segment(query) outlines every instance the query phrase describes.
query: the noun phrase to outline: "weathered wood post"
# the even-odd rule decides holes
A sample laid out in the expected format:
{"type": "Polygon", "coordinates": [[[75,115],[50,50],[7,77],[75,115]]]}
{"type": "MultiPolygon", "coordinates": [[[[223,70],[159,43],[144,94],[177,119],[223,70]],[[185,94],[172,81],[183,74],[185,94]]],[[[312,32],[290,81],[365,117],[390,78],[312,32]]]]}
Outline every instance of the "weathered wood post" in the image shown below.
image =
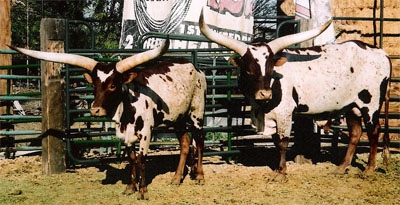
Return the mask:
{"type": "MultiPolygon", "coordinates": [[[[11,30],[10,9],[10,1],[8,0],[0,0],[0,49],[5,50],[10,49],[6,46],[11,44],[11,30]]],[[[11,65],[11,55],[3,54],[4,55],[0,55],[0,65],[11,65]]],[[[2,95],[7,94],[7,80],[3,79],[4,80],[0,80],[0,94],[2,95]]],[[[6,107],[0,107],[0,115],[2,114],[6,114],[6,107]]],[[[8,74],[6,69],[0,69],[0,75],[4,75],[8,74]]]]}
{"type": "MultiPolygon", "coordinates": [[[[47,175],[61,173],[65,172],[66,167],[65,156],[65,145],[62,138],[63,136],[55,133],[64,133],[65,127],[65,81],[61,74],[62,64],[45,61],[41,61],[41,75],[42,119],[42,133],[48,133],[42,140],[42,172],[47,175]]],[[[41,51],[52,52],[64,52],[65,21],[60,19],[45,18],[41,20],[40,31],[40,35],[41,51]]]]}

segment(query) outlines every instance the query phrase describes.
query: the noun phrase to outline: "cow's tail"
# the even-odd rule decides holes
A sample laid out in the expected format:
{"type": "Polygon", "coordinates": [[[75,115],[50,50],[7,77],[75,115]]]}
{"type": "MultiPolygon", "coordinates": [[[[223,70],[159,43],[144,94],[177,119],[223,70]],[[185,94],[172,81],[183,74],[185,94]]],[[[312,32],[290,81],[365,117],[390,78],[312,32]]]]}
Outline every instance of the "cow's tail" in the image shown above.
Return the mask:
{"type": "Polygon", "coordinates": [[[383,162],[386,168],[387,169],[389,165],[390,153],[389,147],[390,147],[389,125],[389,103],[390,91],[391,77],[392,71],[392,67],[390,59],[389,58],[390,69],[390,73],[389,78],[386,89],[385,100],[385,109],[384,113],[385,119],[385,124],[384,133],[383,137],[384,147],[382,155],[383,159],[383,162]]]}

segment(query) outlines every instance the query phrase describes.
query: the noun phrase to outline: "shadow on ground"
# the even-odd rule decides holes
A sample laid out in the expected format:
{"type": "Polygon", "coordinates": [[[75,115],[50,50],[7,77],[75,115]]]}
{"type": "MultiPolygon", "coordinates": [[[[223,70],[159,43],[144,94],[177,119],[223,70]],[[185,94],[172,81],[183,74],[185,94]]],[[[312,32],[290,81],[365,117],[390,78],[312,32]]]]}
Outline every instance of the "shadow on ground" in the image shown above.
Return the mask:
{"type": "MultiPolygon", "coordinates": [[[[226,160],[225,163],[239,163],[245,166],[266,166],[274,170],[278,167],[279,161],[279,154],[275,147],[260,147],[244,148],[240,150],[240,154],[229,157],[232,161],[227,161],[228,157],[222,157],[223,160],[226,160]]],[[[175,154],[173,155],[168,155],[152,156],[148,157],[146,165],[146,180],[147,184],[151,184],[153,180],[156,176],[175,171],[179,161],[179,155],[175,154]]],[[[106,171],[106,178],[102,180],[102,185],[115,184],[120,181],[124,184],[129,184],[129,172],[131,168],[126,162],[126,166],[121,168],[116,168],[109,165],[105,165],[95,166],[101,171],[106,171]]],[[[336,165],[339,165],[343,159],[347,148],[347,146],[340,146],[335,150],[329,147],[324,147],[319,154],[309,157],[308,156],[309,162],[315,163],[324,162],[330,162],[336,165]]],[[[298,155],[294,148],[288,150],[287,157],[287,161],[295,161],[295,157],[298,155]]],[[[351,166],[359,168],[363,172],[365,169],[364,165],[357,162],[356,154],[351,166]]],[[[358,147],[356,153],[369,153],[369,148],[367,147],[358,147]]],[[[215,162],[209,161],[206,156],[204,164],[220,164],[224,162],[215,162]]],[[[184,178],[189,177],[189,169],[186,165],[184,173],[184,178]]],[[[378,155],[382,154],[378,151],[378,155]]],[[[378,170],[379,172],[383,172],[382,170],[378,170]]]]}

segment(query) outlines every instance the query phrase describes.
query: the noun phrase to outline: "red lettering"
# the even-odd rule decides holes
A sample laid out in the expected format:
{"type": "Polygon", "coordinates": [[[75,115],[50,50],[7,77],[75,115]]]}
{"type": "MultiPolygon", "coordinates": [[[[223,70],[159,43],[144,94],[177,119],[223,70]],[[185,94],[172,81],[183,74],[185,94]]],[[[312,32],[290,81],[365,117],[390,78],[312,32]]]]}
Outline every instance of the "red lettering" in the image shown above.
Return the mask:
{"type": "Polygon", "coordinates": [[[219,2],[216,1],[218,0],[208,0],[207,2],[207,6],[208,6],[213,10],[218,12],[219,13],[224,14],[227,12],[228,12],[232,15],[238,17],[242,16],[244,8],[244,0],[219,0],[219,2]]]}

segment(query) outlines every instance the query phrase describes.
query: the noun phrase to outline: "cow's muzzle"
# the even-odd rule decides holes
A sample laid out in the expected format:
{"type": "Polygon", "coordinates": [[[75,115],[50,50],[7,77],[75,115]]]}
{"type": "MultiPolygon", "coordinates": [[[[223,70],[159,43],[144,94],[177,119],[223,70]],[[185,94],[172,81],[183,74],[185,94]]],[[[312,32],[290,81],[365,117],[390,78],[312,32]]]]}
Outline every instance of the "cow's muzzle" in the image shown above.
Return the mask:
{"type": "Polygon", "coordinates": [[[101,107],[92,107],[90,110],[90,112],[92,116],[101,117],[106,116],[106,114],[107,114],[105,109],[101,107]]]}
{"type": "Polygon", "coordinates": [[[271,90],[258,90],[255,94],[255,99],[258,100],[270,100],[272,98],[272,94],[271,90]]]}

